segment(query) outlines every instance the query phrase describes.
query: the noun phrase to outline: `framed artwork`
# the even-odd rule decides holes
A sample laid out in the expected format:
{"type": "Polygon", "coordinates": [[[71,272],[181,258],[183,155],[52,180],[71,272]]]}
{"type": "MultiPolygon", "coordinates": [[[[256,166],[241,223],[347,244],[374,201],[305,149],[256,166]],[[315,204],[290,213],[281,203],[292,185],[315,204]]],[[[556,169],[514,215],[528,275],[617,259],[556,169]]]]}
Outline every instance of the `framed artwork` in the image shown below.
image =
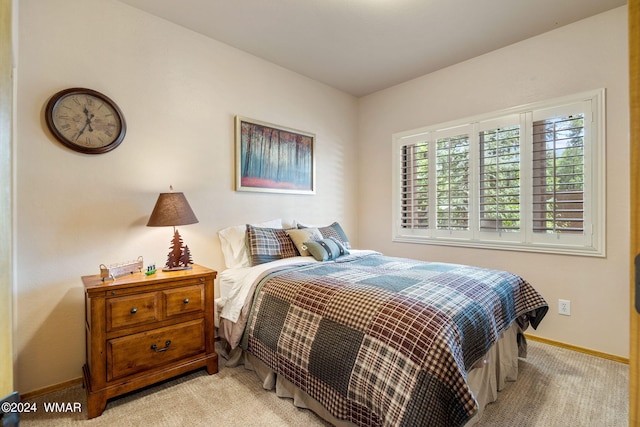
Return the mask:
{"type": "Polygon", "coordinates": [[[315,194],[315,134],[309,133],[238,116],[235,116],[236,191],[249,191],[279,193],[306,194],[315,194]]]}

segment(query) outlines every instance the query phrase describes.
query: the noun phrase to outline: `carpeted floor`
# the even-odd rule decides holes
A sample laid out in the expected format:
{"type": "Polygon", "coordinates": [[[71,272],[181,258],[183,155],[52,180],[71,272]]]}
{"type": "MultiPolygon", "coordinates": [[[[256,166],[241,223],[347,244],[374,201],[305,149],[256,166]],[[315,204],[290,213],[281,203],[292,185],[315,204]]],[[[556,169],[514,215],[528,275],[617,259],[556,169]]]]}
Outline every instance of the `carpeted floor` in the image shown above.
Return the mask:
{"type": "Polygon", "coordinates": [[[504,390],[499,393],[498,401],[487,406],[481,420],[476,426],[543,427],[560,426],[609,427],[628,427],[629,405],[629,367],[625,364],[528,340],[528,358],[519,360],[519,374],[517,382],[507,384],[504,390]]]}
{"type": "MultiPolygon", "coordinates": [[[[139,426],[286,426],[328,426],[310,411],[296,408],[289,399],[279,399],[273,391],[264,391],[254,373],[243,368],[225,368],[221,358],[220,372],[212,376],[201,370],[155,386],[109,401],[103,416],[86,421],[86,398],[82,387],[78,386],[33,399],[38,411],[34,414],[26,413],[21,416],[21,426],[111,426],[116,425],[139,426]],[[82,405],[82,413],[45,412],[45,403],[70,403],[69,408],[73,408],[75,401],[82,405]]],[[[480,422],[475,426],[544,427],[562,426],[611,427],[628,426],[628,365],[535,342],[529,340],[529,357],[520,361],[519,381],[508,385],[499,395],[498,401],[487,406],[480,422]]]]}

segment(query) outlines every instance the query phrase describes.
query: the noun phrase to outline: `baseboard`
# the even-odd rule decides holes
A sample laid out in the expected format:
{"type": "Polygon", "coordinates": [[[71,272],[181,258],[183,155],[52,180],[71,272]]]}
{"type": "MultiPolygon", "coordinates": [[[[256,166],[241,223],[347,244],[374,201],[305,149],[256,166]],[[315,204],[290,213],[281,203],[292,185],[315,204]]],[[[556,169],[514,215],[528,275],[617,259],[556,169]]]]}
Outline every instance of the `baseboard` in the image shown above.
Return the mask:
{"type": "Polygon", "coordinates": [[[622,363],[629,364],[629,358],[626,358],[590,349],[572,345],[557,341],[532,335],[525,334],[526,338],[531,340],[578,352],[622,363]]]}
{"type": "Polygon", "coordinates": [[[32,399],[38,397],[54,392],[63,390],[83,383],[83,377],[78,378],[74,379],[57,384],[49,386],[22,394],[20,394],[21,401],[32,399]]]}

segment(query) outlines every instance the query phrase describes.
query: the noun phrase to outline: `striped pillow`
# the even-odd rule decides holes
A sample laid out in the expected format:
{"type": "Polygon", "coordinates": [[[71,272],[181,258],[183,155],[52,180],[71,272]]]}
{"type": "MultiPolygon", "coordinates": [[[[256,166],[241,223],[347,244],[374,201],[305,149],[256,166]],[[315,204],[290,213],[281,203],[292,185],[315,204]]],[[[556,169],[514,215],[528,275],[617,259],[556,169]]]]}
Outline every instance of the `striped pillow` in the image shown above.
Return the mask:
{"type": "Polygon", "coordinates": [[[298,256],[298,252],[294,244],[287,234],[285,229],[267,228],[263,228],[257,227],[247,224],[247,246],[249,254],[249,258],[252,266],[258,265],[280,259],[298,256]]]}

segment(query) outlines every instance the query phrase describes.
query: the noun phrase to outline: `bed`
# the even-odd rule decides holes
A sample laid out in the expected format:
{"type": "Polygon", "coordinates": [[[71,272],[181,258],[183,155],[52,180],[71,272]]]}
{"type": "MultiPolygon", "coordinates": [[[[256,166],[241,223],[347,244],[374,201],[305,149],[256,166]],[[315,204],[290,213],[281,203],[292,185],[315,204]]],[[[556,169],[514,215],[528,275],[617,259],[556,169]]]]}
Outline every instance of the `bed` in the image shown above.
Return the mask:
{"type": "Polygon", "coordinates": [[[217,300],[220,336],[227,343],[229,366],[242,363],[255,370],[267,388],[276,388],[278,395],[293,398],[296,405],[310,408],[334,425],[381,426],[459,426],[472,424],[487,403],[493,400],[505,381],[517,377],[517,359],[526,349],[523,331],[530,325],[536,329],[548,310],[548,305],[539,293],[521,277],[508,272],[468,266],[390,257],[375,251],[353,249],[338,222],[324,227],[301,227],[288,230],[276,221],[259,224],[225,229],[219,233],[228,268],[220,274],[220,296],[217,300]]]}

